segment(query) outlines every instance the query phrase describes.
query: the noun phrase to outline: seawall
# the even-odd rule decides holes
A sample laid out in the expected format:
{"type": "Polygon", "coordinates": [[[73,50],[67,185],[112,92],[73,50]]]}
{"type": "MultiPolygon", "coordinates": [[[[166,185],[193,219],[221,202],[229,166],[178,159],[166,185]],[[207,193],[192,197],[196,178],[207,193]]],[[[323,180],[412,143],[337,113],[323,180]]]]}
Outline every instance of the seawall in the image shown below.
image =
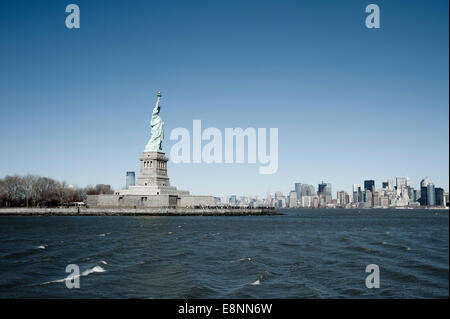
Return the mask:
{"type": "Polygon", "coordinates": [[[82,207],[70,207],[68,208],[0,208],[0,216],[239,216],[262,215],[277,215],[276,209],[272,208],[191,208],[128,208],[122,207],[118,208],[82,207]]]}

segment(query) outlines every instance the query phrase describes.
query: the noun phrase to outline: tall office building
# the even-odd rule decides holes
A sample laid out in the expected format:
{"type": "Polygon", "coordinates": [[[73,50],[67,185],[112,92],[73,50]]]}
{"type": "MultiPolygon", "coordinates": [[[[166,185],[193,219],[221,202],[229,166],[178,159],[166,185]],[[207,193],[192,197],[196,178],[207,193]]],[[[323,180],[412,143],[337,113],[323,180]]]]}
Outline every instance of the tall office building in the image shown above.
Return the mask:
{"type": "Polygon", "coordinates": [[[419,202],[420,204],[421,200],[421,190],[414,190],[415,201],[419,202]]]}
{"type": "Polygon", "coordinates": [[[337,205],[341,207],[345,207],[349,202],[349,198],[348,194],[344,191],[340,191],[338,192],[337,193],[337,205]]]}
{"type": "Polygon", "coordinates": [[[373,207],[373,199],[372,192],[369,190],[364,190],[363,197],[363,203],[364,203],[366,208],[371,207],[373,207]]]}
{"type": "Polygon", "coordinates": [[[356,184],[354,184],[353,187],[353,202],[358,203],[362,202],[363,200],[363,196],[362,191],[363,189],[362,185],[356,184]]]}
{"type": "Polygon", "coordinates": [[[427,204],[427,186],[421,186],[420,193],[420,198],[419,202],[421,206],[426,206],[427,204]]]}
{"type": "Polygon", "coordinates": [[[126,173],[126,189],[130,188],[128,187],[131,186],[135,186],[135,172],[133,171],[129,171],[127,172],[126,173]]]}
{"type": "Polygon", "coordinates": [[[396,185],[397,189],[401,189],[402,185],[403,186],[407,187],[410,186],[410,181],[408,177],[396,177],[396,185]]]}
{"type": "Polygon", "coordinates": [[[445,202],[444,189],[442,188],[435,188],[435,202],[436,206],[445,206],[446,203],[445,202]]]}
{"type": "Polygon", "coordinates": [[[332,190],[331,183],[324,183],[322,180],[322,183],[318,185],[318,195],[323,198],[325,199],[325,203],[331,203],[332,199],[332,190]]]}
{"type": "Polygon", "coordinates": [[[393,180],[392,179],[388,179],[387,181],[388,185],[388,190],[393,190],[394,188],[393,184],[393,180]]]}
{"type": "Polygon", "coordinates": [[[357,203],[359,202],[358,197],[358,191],[359,185],[357,184],[353,184],[353,202],[357,203]]]}
{"type": "Polygon", "coordinates": [[[373,191],[375,188],[375,181],[373,180],[365,180],[364,183],[364,189],[373,192],[373,191]]]}
{"type": "Polygon", "coordinates": [[[293,184],[295,185],[295,191],[297,195],[297,199],[300,200],[302,195],[302,183],[297,183],[293,184]]]}
{"type": "Polygon", "coordinates": [[[430,182],[427,186],[427,205],[430,206],[435,206],[436,204],[435,192],[435,188],[434,184],[430,182]]]}
{"type": "Polygon", "coordinates": [[[376,191],[375,190],[372,194],[372,203],[373,207],[377,207],[380,206],[381,200],[380,201],[381,195],[380,197],[380,192],[376,191]]]}
{"type": "Polygon", "coordinates": [[[407,187],[407,189],[409,201],[411,203],[416,201],[415,192],[414,188],[412,187],[407,187]]]}
{"type": "Polygon", "coordinates": [[[393,188],[393,181],[392,179],[388,179],[386,182],[382,182],[382,188],[386,190],[393,190],[394,186],[393,188]]]}
{"type": "Polygon", "coordinates": [[[293,191],[290,191],[288,199],[289,201],[289,207],[293,208],[298,207],[298,201],[297,192],[295,190],[291,190],[293,191]]]}
{"type": "Polygon", "coordinates": [[[422,179],[421,183],[421,187],[427,187],[430,182],[429,178],[428,177],[424,177],[426,178],[422,179]]]}
{"type": "Polygon", "coordinates": [[[319,195],[331,195],[332,193],[331,183],[324,183],[322,180],[322,183],[318,185],[318,191],[319,195]]]}
{"type": "Polygon", "coordinates": [[[309,185],[303,184],[302,187],[302,196],[306,194],[308,196],[316,196],[317,194],[317,193],[313,185],[309,185]]]}

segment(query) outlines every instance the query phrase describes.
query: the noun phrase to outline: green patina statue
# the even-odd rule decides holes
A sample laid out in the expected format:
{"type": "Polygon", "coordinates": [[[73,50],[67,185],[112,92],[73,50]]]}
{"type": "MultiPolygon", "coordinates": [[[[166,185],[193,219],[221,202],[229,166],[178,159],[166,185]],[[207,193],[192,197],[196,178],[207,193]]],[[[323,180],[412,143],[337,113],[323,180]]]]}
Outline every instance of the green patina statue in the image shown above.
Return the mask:
{"type": "Polygon", "coordinates": [[[161,92],[158,91],[157,96],[157,100],[154,110],[153,108],[152,116],[150,124],[151,124],[151,137],[145,148],[144,152],[162,152],[162,142],[164,138],[164,133],[163,129],[164,123],[159,115],[160,109],[160,105],[159,105],[161,97],[161,92]]]}

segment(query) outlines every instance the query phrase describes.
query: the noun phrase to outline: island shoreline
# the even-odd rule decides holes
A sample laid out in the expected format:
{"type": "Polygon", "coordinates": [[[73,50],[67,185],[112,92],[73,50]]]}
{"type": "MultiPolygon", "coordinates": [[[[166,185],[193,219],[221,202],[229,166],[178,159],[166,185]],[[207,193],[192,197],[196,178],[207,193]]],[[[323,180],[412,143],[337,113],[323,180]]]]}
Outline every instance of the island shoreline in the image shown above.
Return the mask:
{"type": "Polygon", "coordinates": [[[92,207],[46,208],[32,208],[20,207],[18,208],[0,208],[0,216],[251,216],[274,215],[282,215],[273,208],[185,208],[187,207],[179,208],[143,208],[115,207],[111,208],[97,207],[92,207]]]}

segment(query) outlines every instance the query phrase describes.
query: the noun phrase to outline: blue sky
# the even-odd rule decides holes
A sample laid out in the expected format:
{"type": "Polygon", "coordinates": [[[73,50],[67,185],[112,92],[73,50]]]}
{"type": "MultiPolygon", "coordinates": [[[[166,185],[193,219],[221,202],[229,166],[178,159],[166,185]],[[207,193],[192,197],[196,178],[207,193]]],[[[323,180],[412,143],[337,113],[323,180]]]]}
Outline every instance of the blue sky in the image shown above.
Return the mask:
{"type": "MultiPolygon", "coordinates": [[[[279,128],[279,169],[275,175],[259,175],[257,164],[168,164],[172,184],[195,194],[264,194],[268,191],[288,192],[296,181],[316,185],[323,180],[333,184],[333,197],[338,190],[351,191],[352,184],[375,178],[377,188],[387,178],[409,176],[414,187],[427,175],[435,184],[448,190],[449,138],[449,83],[448,1],[97,1],[0,1],[0,175],[32,173],[51,177],[77,185],[108,183],[117,188],[124,186],[126,170],[138,171],[138,157],[144,149],[150,134],[149,123],[157,89],[163,92],[161,116],[164,120],[166,138],[174,127],[186,127],[192,132],[192,120],[201,119],[203,128],[274,127],[279,128]],[[71,31],[65,27],[65,5],[77,3],[81,11],[81,29],[71,31]],[[365,5],[377,3],[381,11],[381,29],[366,29],[365,24],[365,5]]],[[[167,138],[163,146],[168,155],[173,142],[167,138]]]]}

